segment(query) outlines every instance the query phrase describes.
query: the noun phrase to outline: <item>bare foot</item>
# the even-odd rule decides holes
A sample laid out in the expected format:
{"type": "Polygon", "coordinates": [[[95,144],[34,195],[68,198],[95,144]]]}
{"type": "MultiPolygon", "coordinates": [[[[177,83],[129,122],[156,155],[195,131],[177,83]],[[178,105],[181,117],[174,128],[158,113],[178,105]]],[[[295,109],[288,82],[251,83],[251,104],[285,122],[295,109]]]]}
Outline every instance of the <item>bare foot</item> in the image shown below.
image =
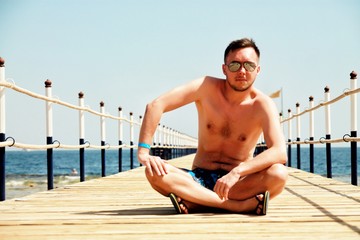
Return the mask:
{"type": "Polygon", "coordinates": [[[255,209],[255,213],[258,215],[266,215],[268,207],[268,203],[270,199],[270,194],[267,190],[265,193],[256,195],[255,198],[258,202],[258,203],[255,209]]]}
{"type": "Polygon", "coordinates": [[[188,209],[188,207],[181,198],[176,196],[175,194],[171,193],[168,196],[170,199],[175,209],[178,214],[188,214],[189,207],[188,209]]]}
{"type": "Polygon", "coordinates": [[[180,198],[181,197],[177,197],[177,200],[181,210],[181,213],[185,214],[194,213],[198,213],[207,212],[210,210],[215,211],[220,209],[212,208],[208,207],[199,205],[185,200],[180,198]]]}
{"type": "Polygon", "coordinates": [[[191,210],[195,209],[197,205],[195,204],[184,200],[172,193],[171,193],[168,195],[171,200],[172,203],[175,209],[178,214],[188,214],[189,212],[189,210],[191,210]]]}
{"type": "Polygon", "coordinates": [[[179,204],[181,211],[181,213],[186,214],[190,213],[189,212],[188,204],[190,203],[184,203],[186,202],[179,197],[177,197],[177,200],[179,204]]]}

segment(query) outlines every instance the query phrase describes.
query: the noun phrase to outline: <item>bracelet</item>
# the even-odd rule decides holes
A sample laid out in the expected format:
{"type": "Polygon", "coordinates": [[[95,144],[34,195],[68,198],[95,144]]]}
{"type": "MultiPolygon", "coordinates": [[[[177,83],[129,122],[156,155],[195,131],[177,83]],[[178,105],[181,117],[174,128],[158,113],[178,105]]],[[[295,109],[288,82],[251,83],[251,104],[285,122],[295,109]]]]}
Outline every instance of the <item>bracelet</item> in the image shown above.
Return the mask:
{"type": "Polygon", "coordinates": [[[149,149],[152,147],[148,144],[140,142],[139,144],[138,142],[138,147],[147,148],[145,149],[149,149]]]}

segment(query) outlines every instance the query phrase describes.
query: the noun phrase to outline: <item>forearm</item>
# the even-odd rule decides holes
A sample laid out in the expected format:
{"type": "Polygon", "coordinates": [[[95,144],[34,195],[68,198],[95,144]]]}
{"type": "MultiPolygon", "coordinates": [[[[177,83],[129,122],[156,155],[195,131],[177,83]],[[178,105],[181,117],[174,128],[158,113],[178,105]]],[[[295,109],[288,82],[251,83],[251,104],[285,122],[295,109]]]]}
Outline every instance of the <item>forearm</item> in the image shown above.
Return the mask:
{"type": "Polygon", "coordinates": [[[244,176],[264,170],[275,164],[279,163],[280,164],[285,164],[287,160],[286,151],[285,147],[281,146],[279,147],[272,147],[259,154],[249,161],[243,162],[238,166],[234,168],[231,172],[239,176],[240,177],[244,176]]]}
{"type": "Polygon", "coordinates": [[[153,136],[156,130],[157,126],[160,121],[163,111],[158,107],[157,107],[155,103],[149,103],[146,107],[146,109],[141,127],[139,135],[139,143],[145,143],[151,145],[152,143],[153,136]]]}
{"type": "Polygon", "coordinates": [[[166,162],[159,157],[150,155],[150,147],[152,143],[152,138],[159,122],[163,112],[162,108],[156,107],[156,104],[151,103],[147,105],[144,117],[139,136],[139,144],[137,153],[138,161],[146,167],[146,170],[152,177],[154,173],[160,176],[167,174],[166,162]]]}

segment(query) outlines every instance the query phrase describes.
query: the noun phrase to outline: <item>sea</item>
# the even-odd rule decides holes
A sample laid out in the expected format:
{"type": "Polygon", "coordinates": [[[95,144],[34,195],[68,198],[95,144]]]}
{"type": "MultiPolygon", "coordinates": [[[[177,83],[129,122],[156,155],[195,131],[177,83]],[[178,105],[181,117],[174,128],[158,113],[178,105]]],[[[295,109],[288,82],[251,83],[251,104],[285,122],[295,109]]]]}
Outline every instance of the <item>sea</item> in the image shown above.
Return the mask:
{"type": "MultiPolygon", "coordinates": [[[[5,189],[6,200],[26,196],[33,193],[47,190],[47,150],[37,150],[17,151],[13,150],[11,151],[6,151],[5,164],[5,174],[6,178],[5,189]]],[[[80,163],[78,150],[55,150],[53,152],[53,182],[54,188],[57,188],[80,182],[80,163]]],[[[101,177],[102,173],[101,154],[101,150],[84,150],[85,166],[85,181],[88,180],[101,177]]],[[[119,172],[119,157],[118,150],[105,150],[105,172],[106,176],[112,175],[119,172]]],[[[122,149],[122,171],[127,171],[131,169],[130,149],[122,149]]],[[[133,155],[133,164],[134,168],[139,167],[139,163],[137,160],[137,152],[134,148],[133,155]]]]}
{"type": "MultiPolygon", "coordinates": [[[[46,150],[32,151],[16,151],[7,151],[5,164],[6,174],[6,200],[16,198],[23,197],[33,193],[47,190],[47,154],[46,150]]],[[[79,150],[54,150],[53,152],[53,158],[54,188],[57,188],[80,182],[79,169],[79,150]]],[[[332,163],[332,174],[333,178],[347,183],[351,183],[351,154],[350,147],[332,147],[331,151],[332,163]]],[[[101,177],[101,150],[85,150],[85,180],[101,177]]],[[[115,174],[119,172],[119,165],[118,150],[105,150],[106,166],[106,176],[115,174]]],[[[315,147],[315,173],[326,177],[326,148],[315,147]]],[[[301,170],[310,171],[309,154],[309,148],[302,147],[301,150],[301,170]]],[[[126,171],[130,169],[130,149],[123,149],[122,170],[126,171]]],[[[291,166],[297,168],[297,152],[296,147],[292,147],[292,151],[291,166]]],[[[139,166],[135,148],[133,156],[133,164],[135,168],[139,166]]],[[[360,158],[358,153],[357,161],[358,171],[357,171],[360,176],[360,158]]],[[[358,177],[358,183],[360,183],[360,177],[358,177]]]]}

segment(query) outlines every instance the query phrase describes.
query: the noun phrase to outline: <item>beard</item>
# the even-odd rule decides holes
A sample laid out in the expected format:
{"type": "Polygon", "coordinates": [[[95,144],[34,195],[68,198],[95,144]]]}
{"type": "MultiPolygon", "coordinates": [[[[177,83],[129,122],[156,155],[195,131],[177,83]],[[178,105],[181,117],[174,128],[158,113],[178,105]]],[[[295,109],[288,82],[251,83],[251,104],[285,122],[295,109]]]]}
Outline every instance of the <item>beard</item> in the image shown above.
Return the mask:
{"type": "Polygon", "coordinates": [[[243,92],[247,90],[252,86],[254,82],[251,82],[250,84],[242,86],[238,86],[234,84],[230,83],[230,81],[228,80],[226,80],[229,85],[234,91],[239,92],[243,92]]]}

